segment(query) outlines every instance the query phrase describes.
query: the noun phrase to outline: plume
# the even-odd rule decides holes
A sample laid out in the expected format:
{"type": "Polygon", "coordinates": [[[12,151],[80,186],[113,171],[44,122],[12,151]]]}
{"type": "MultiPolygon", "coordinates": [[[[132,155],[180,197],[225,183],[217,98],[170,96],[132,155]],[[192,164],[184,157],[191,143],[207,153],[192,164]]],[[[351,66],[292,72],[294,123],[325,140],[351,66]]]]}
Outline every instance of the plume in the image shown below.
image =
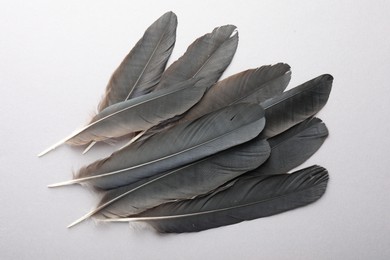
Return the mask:
{"type": "MultiPolygon", "coordinates": [[[[230,105],[247,102],[250,103],[260,103],[266,100],[282,93],[289,83],[291,76],[290,66],[286,64],[280,63],[272,66],[263,66],[259,68],[247,70],[233,75],[223,80],[219,81],[208,90],[199,102],[182,115],[171,119],[147,130],[143,135],[142,140],[155,133],[171,127],[177,123],[194,120],[202,116],[230,105]]],[[[132,141],[136,141],[135,137],[132,141]]]]}
{"type": "Polygon", "coordinates": [[[250,220],[269,216],[307,205],[319,199],[325,192],[328,181],[328,175],[327,170],[319,166],[313,166],[290,174],[282,174],[267,176],[251,176],[243,175],[236,180],[233,185],[223,191],[194,199],[167,203],[146,211],[138,215],[133,216],[129,218],[107,219],[106,221],[139,222],[146,222],[155,228],[158,232],[167,233],[172,233],[195,232],[204,230],[238,223],[246,220],[250,220]]]}
{"type": "Polygon", "coordinates": [[[256,69],[251,69],[238,73],[218,82],[209,89],[201,100],[184,115],[181,121],[190,121],[217,110],[233,104],[246,102],[259,104],[264,101],[280,94],[285,90],[291,78],[290,65],[279,63],[275,65],[262,66],[256,69]]]}
{"type": "Polygon", "coordinates": [[[216,28],[211,32],[199,38],[193,43],[188,48],[184,55],[167,68],[167,69],[163,74],[159,83],[156,89],[161,89],[181,81],[199,77],[205,79],[205,84],[210,86],[216,82],[230,63],[236,51],[238,43],[238,34],[234,32],[237,28],[233,25],[227,25],[216,28]]]}
{"type": "Polygon", "coordinates": [[[328,74],[324,74],[285,92],[281,95],[267,100],[261,103],[265,111],[267,123],[262,133],[263,138],[268,138],[283,132],[293,126],[316,114],[327,102],[332,87],[333,77],[328,74]]]}
{"type": "Polygon", "coordinates": [[[255,139],[195,162],[174,170],[155,175],[151,177],[129,185],[110,190],[105,193],[96,209],[76,221],[69,226],[70,227],[99,212],[106,216],[123,217],[138,213],[166,202],[177,200],[190,199],[199,195],[208,193],[245,172],[255,169],[267,159],[270,153],[270,148],[267,141],[256,138],[255,139]]]}
{"type": "Polygon", "coordinates": [[[170,201],[188,199],[207,193],[213,190],[219,191],[231,186],[233,182],[225,183],[247,171],[246,175],[272,175],[287,172],[301,164],[317,151],[328,135],[328,131],[324,123],[319,118],[309,118],[301,123],[266,141],[258,137],[248,142],[224,151],[196,162],[174,170],[159,174],[132,184],[105,192],[99,204],[94,210],[72,223],[69,227],[74,226],[85,219],[98,213],[110,218],[126,217],[170,201]]]}
{"type": "Polygon", "coordinates": [[[110,189],[130,184],[153,175],[179,167],[248,141],[258,136],[265,125],[264,112],[260,105],[246,103],[231,106],[207,115],[196,120],[177,125],[169,130],[155,134],[143,142],[137,142],[114,153],[109,157],[95,162],[88,166],[81,169],[74,180],[57,184],[51,185],[51,187],[86,182],[99,189],[110,189]]]}
{"type": "Polygon", "coordinates": [[[113,74],[106,88],[105,94],[98,107],[99,112],[109,106],[126,100],[146,94],[152,91],[159,81],[174,47],[176,37],[177,17],[173,12],[167,12],[152,24],[145,32],[143,36],[125,58],[113,74]]]}
{"type": "MultiPolygon", "coordinates": [[[[173,12],[167,12],[152,24],[145,32],[143,36],[125,58],[113,74],[106,88],[104,96],[98,106],[98,112],[101,112],[112,105],[120,103],[129,99],[141,96],[150,92],[155,88],[158,83],[173,49],[176,37],[177,17],[173,12]]],[[[91,125],[96,126],[97,118],[101,118],[101,114],[93,117],[89,124],[78,131],[39,154],[41,156],[54,149],[65,142],[76,145],[92,142],[91,146],[87,148],[85,152],[97,141],[106,140],[99,136],[95,136],[82,142],[77,139],[77,135],[91,127],[91,125]]],[[[183,82],[177,82],[178,84],[183,82]]]]}
{"type": "Polygon", "coordinates": [[[287,172],[302,164],[320,148],[328,135],[328,130],[325,124],[319,118],[309,118],[304,121],[280,134],[268,139],[271,149],[271,154],[267,161],[259,167],[251,172],[251,174],[262,175],[270,175],[287,172]]]}
{"type": "MultiPolygon", "coordinates": [[[[160,89],[184,80],[201,77],[204,83],[207,88],[211,87],[221,76],[230,63],[236,51],[238,43],[238,33],[235,33],[236,27],[233,25],[227,25],[216,28],[211,32],[199,38],[188,47],[187,51],[164,72],[160,82],[156,89],[160,89]]],[[[141,137],[143,140],[156,133],[172,126],[184,116],[180,115],[169,119],[154,127],[135,136],[126,146],[131,144],[141,137]]],[[[197,118],[192,118],[193,120],[197,118]]]]}

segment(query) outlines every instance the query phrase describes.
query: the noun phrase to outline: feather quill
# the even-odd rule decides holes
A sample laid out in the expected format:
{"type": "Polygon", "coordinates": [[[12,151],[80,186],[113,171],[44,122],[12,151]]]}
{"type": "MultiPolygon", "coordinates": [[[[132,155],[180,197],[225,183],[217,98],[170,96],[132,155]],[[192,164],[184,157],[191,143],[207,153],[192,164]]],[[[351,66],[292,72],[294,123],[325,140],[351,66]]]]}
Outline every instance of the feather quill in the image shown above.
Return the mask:
{"type": "Polygon", "coordinates": [[[328,135],[328,131],[324,123],[319,118],[309,118],[301,123],[268,140],[270,147],[266,141],[258,137],[248,142],[172,171],[153,176],[130,185],[107,191],[96,208],[68,226],[71,227],[96,214],[103,215],[108,218],[124,217],[139,213],[154,206],[176,200],[190,199],[214,190],[218,192],[231,186],[233,182],[225,183],[242,174],[255,176],[280,174],[287,172],[301,164],[317,151],[328,135]]]}
{"type": "Polygon", "coordinates": [[[169,118],[183,113],[200,100],[206,90],[201,79],[191,79],[168,88],[157,91],[135,98],[112,105],[108,107],[95,116],[90,124],[57,143],[42,153],[43,154],[48,151],[54,149],[65,142],[74,145],[82,145],[87,144],[92,141],[100,141],[122,136],[134,132],[145,130],[169,118]]]}
{"type": "Polygon", "coordinates": [[[329,97],[332,88],[333,76],[326,74],[315,78],[305,83],[287,91],[281,95],[267,100],[261,103],[265,111],[267,123],[262,133],[263,138],[269,138],[283,132],[296,124],[301,122],[319,112],[326,103],[329,97]]]}
{"type": "Polygon", "coordinates": [[[77,183],[88,183],[96,188],[103,189],[110,189],[130,184],[153,175],[179,167],[248,141],[259,135],[265,124],[264,111],[259,105],[243,103],[225,108],[190,122],[179,124],[167,131],[155,134],[143,142],[138,142],[114,153],[109,157],[95,162],[88,166],[81,169],[74,180],[52,185],[50,187],[66,185],[77,183]]]}
{"type": "Polygon", "coordinates": [[[116,222],[146,222],[155,228],[158,232],[167,233],[172,233],[195,232],[233,224],[245,221],[273,215],[307,205],[319,199],[325,192],[328,181],[328,175],[327,170],[319,166],[312,166],[290,174],[282,174],[267,176],[249,176],[243,175],[239,177],[232,186],[223,191],[194,199],[167,203],[146,211],[138,215],[133,216],[129,218],[107,219],[103,221],[116,222]]]}
{"type": "Polygon", "coordinates": [[[159,174],[133,184],[106,191],[96,209],[71,224],[70,227],[99,212],[105,216],[124,217],[141,212],[148,209],[170,201],[188,199],[210,192],[234,178],[248,171],[255,169],[267,159],[270,153],[270,148],[267,141],[256,138],[248,142],[229,149],[177,169],[159,174]]]}
{"type": "MultiPolygon", "coordinates": [[[[98,113],[110,106],[126,100],[146,94],[152,91],[158,83],[174,47],[176,37],[177,17],[173,12],[167,12],[152,24],[145,32],[143,36],[125,58],[113,74],[106,88],[104,96],[98,106],[98,113]]],[[[55,144],[38,155],[41,156],[61,145],[67,140],[65,139],[55,144]]],[[[84,152],[88,151],[97,140],[89,140],[93,142],[84,152]]],[[[95,122],[97,118],[93,117],[87,127],[95,122]]],[[[66,139],[71,138],[79,132],[76,131],[66,139]]],[[[70,141],[69,144],[79,144],[70,141]]],[[[81,131],[86,128],[85,126],[81,131]]]]}

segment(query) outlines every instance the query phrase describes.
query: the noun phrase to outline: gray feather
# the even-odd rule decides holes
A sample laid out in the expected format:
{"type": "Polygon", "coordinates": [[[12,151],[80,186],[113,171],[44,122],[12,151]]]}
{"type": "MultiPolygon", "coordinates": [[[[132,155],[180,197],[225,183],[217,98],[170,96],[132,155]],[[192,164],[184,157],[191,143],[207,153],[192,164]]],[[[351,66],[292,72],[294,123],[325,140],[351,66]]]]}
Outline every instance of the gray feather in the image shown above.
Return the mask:
{"type": "Polygon", "coordinates": [[[303,84],[285,92],[281,95],[270,99],[261,103],[266,112],[267,125],[261,135],[265,138],[269,138],[283,132],[293,126],[316,114],[327,102],[332,86],[333,78],[331,75],[325,74],[309,81],[303,84]]]}
{"type": "Polygon", "coordinates": [[[280,63],[272,66],[263,66],[259,68],[244,71],[231,76],[223,80],[219,81],[208,90],[199,102],[182,115],[168,120],[150,129],[144,134],[143,139],[158,132],[169,128],[178,123],[194,120],[202,116],[230,105],[246,102],[247,103],[260,103],[266,100],[282,93],[289,83],[291,76],[290,66],[286,64],[280,63]]]}
{"type": "Polygon", "coordinates": [[[143,95],[151,92],[158,83],[173,49],[176,37],[177,17],[173,12],[167,12],[152,24],[145,32],[143,36],[125,58],[113,74],[106,88],[105,95],[98,107],[98,112],[109,106],[128,99],[143,95]]]}
{"type": "Polygon", "coordinates": [[[232,25],[226,25],[214,29],[213,32],[207,34],[199,38],[193,43],[188,48],[184,55],[167,68],[167,69],[162,76],[159,84],[156,89],[161,89],[181,81],[199,77],[205,79],[205,84],[209,87],[217,81],[230,63],[236,51],[238,43],[238,34],[231,35],[235,32],[236,27],[232,25]]]}
{"type": "Polygon", "coordinates": [[[110,219],[107,221],[142,221],[152,225],[158,232],[169,233],[196,232],[204,230],[233,224],[245,221],[273,215],[307,205],[319,199],[325,192],[328,180],[328,175],[327,170],[319,166],[312,166],[290,174],[283,174],[267,176],[249,176],[243,175],[229,188],[221,192],[198,198],[176,202],[167,203],[146,211],[138,215],[127,218],[110,219]]]}
{"type": "Polygon", "coordinates": [[[72,137],[65,142],[75,145],[81,145],[86,144],[92,141],[100,141],[112,138],[123,136],[130,133],[148,129],[167,119],[183,113],[200,100],[206,89],[200,82],[194,82],[199,79],[192,79],[168,88],[150,93],[142,96],[118,103],[106,108],[93,118],[92,122],[72,137]]]}
{"type": "Polygon", "coordinates": [[[181,121],[193,120],[199,117],[227,106],[238,103],[255,103],[259,104],[264,101],[280,94],[284,91],[290,81],[291,75],[290,66],[286,64],[281,63],[271,66],[263,66],[259,68],[247,70],[233,75],[225,79],[218,82],[209,89],[201,100],[184,115],[181,121]]]}
{"type": "Polygon", "coordinates": [[[85,219],[98,213],[106,216],[123,217],[138,213],[166,202],[193,198],[197,196],[211,192],[223,184],[240,175],[245,172],[252,170],[262,164],[268,157],[270,153],[270,148],[267,141],[256,138],[248,142],[218,153],[214,155],[174,170],[155,175],[151,177],[129,185],[106,191],[97,208],[77,221],[78,223],[85,219]]]}
{"type": "Polygon", "coordinates": [[[89,183],[97,188],[108,189],[126,185],[168,170],[174,169],[250,140],[257,136],[264,127],[265,122],[263,109],[259,105],[253,104],[238,104],[215,112],[193,121],[177,125],[169,130],[154,135],[143,142],[138,142],[114,153],[109,157],[98,161],[80,170],[75,179],[64,184],[69,184],[85,182],[89,183]]]}
{"type": "Polygon", "coordinates": [[[322,145],[328,135],[328,130],[324,123],[319,118],[309,118],[301,123],[272,138],[268,139],[271,149],[271,154],[267,161],[255,170],[252,171],[251,174],[262,175],[270,175],[284,173],[289,171],[300,165],[312,156],[322,145]]]}

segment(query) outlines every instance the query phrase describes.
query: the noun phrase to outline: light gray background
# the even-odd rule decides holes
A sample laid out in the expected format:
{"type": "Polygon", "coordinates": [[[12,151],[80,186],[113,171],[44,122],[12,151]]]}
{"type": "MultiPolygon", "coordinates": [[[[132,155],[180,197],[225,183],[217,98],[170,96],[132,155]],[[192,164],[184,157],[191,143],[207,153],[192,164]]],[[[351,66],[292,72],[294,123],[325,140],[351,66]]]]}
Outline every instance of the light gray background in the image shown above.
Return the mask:
{"type": "Polygon", "coordinates": [[[389,201],[390,179],[389,165],[390,125],[389,119],[390,17],[390,1],[209,1],[67,1],[5,1],[0,4],[0,110],[0,134],[2,139],[0,145],[0,259],[297,259],[390,259],[390,205],[389,201]],[[336,78],[329,102],[319,115],[329,127],[331,134],[321,149],[305,165],[320,164],[330,171],[330,180],[327,192],[318,202],[306,207],[271,217],[198,233],[175,235],[159,235],[149,230],[130,230],[127,224],[97,225],[90,220],[68,231],[65,226],[86,212],[96,204],[96,196],[79,186],[56,189],[45,188],[47,184],[72,178],[72,171],[110,153],[115,148],[101,144],[84,156],[80,156],[80,149],[62,147],[38,160],[36,154],[86,122],[94,111],[110,75],[149,25],[162,14],[170,9],[178,15],[177,43],[169,63],[177,59],[194,39],[210,31],[217,26],[230,23],[238,27],[240,38],[239,45],[235,58],[223,77],[250,68],[283,61],[290,64],[293,72],[290,87],[299,84],[323,73],[330,73],[336,78]]]}

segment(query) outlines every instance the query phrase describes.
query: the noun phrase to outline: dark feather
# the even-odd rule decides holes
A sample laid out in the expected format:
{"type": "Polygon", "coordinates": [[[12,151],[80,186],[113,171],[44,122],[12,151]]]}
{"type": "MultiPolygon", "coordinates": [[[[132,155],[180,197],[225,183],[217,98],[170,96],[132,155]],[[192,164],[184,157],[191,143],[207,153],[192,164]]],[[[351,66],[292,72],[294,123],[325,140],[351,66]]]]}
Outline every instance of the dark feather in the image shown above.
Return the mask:
{"type": "Polygon", "coordinates": [[[333,79],[332,75],[325,74],[309,81],[303,84],[285,92],[281,95],[270,99],[261,103],[265,111],[267,123],[262,133],[263,138],[269,138],[281,133],[293,126],[316,114],[327,102],[331,90],[333,79]]]}
{"type": "Polygon", "coordinates": [[[263,163],[268,157],[270,153],[270,148],[267,141],[256,138],[244,144],[242,144],[231,148],[193,163],[174,170],[155,175],[151,177],[132,184],[107,191],[104,195],[96,209],[69,225],[72,226],[97,213],[107,216],[123,217],[138,213],[166,202],[193,198],[197,196],[211,192],[220,186],[243,173],[254,169],[263,163]]]}
{"type": "Polygon", "coordinates": [[[167,69],[163,74],[157,89],[161,89],[176,83],[193,78],[201,78],[205,79],[205,85],[210,86],[216,82],[230,63],[235,53],[238,43],[238,34],[234,33],[237,28],[233,25],[226,25],[214,29],[213,32],[207,34],[199,38],[193,43],[188,48],[184,55],[167,68],[167,69]]]}
{"type": "Polygon", "coordinates": [[[300,165],[313,155],[322,145],[328,135],[328,130],[324,123],[319,118],[309,118],[301,123],[274,137],[268,139],[271,149],[271,154],[267,161],[255,170],[251,172],[251,174],[262,175],[270,175],[284,173],[289,171],[300,165]]]}
{"type": "Polygon", "coordinates": [[[200,102],[190,109],[180,121],[187,121],[196,119],[204,115],[233,104],[240,103],[255,103],[259,104],[264,101],[280,94],[284,91],[290,81],[291,75],[290,66],[286,64],[281,63],[271,66],[263,66],[259,68],[247,70],[233,75],[225,79],[218,82],[208,90],[200,102]]]}
{"type": "Polygon", "coordinates": [[[145,32],[143,36],[125,58],[113,74],[106,88],[105,96],[100,103],[98,109],[99,112],[109,106],[128,99],[143,95],[151,92],[158,83],[173,49],[176,37],[177,17],[173,12],[167,12],[152,24],[145,32]]]}
{"type": "Polygon", "coordinates": [[[307,205],[319,199],[325,192],[328,180],[328,175],[327,170],[319,166],[314,166],[298,171],[292,174],[283,174],[268,176],[248,176],[244,175],[237,180],[231,187],[223,191],[198,198],[176,202],[167,203],[139,214],[130,218],[109,219],[106,221],[140,221],[145,222],[153,226],[158,232],[169,233],[196,232],[204,230],[238,223],[246,220],[250,220],[269,216],[307,205]]]}
{"type": "Polygon", "coordinates": [[[182,115],[168,120],[146,131],[141,140],[160,131],[167,129],[178,123],[194,120],[202,116],[230,105],[246,102],[259,104],[266,100],[282,93],[289,83],[291,76],[290,66],[286,64],[281,63],[271,66],[265,66],[255,69],[248,70],[238,73],[218,82],[209,89],[199,102],[182,115]]]}
{"type": "Polygon", "coordinates": [[[80,170],[75,179],[71,181],[54,185],[51,187],[69,184],[86,182],[97,188],[108,189],[126,185],[168,170],[174,169],[250,140],[257,136],[263,128],[265,123],[263,110],[259,105],[253,104],[237,104],[207,115],[196,120],[178,125],[168,131],[161,132],[149,138],[145,141],[136,143],[114,153],[109,157],[98,161],[80,170]]]}

